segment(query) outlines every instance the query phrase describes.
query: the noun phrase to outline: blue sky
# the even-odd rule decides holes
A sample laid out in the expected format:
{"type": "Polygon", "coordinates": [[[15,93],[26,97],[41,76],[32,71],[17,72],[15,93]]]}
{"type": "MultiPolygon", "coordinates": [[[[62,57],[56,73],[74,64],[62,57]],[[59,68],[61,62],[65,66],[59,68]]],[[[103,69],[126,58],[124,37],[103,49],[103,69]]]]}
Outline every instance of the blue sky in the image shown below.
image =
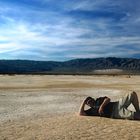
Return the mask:
{"type": "Polygon", "coordinates": [[[140,58],[140,0],[119,0],[115,1],[111,0],[47,0],[0,0],[0,59],[20,59],[43,60],[50,60],[63,61],[71,59],[80,58],[114,57],[127,57],[140,58]]]}

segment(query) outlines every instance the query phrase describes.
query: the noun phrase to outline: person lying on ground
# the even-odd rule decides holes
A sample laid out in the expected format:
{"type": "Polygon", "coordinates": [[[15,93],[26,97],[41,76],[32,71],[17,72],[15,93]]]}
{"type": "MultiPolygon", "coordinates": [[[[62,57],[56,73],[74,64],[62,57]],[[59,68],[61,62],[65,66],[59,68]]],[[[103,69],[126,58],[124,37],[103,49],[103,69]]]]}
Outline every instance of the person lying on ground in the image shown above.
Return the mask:
{"type": "Polygon", "coordinates": [[[132,91],[134,92],[128,94],[120,99],[120,100],[115,102],[111,102],[109,97],[100,97],[95,100],[95,99],[91,97],[87,97],[82,103],[79,111],[79,115],[90,116],[97,116],[113,118],[118,119],[123,119],[136,120],[140,120],[140,110],[138,97],[136,93],[136,92],[132,91]],[[134,107],[136,111],[132,111],[128,109],[128,108],[131,103],[134,107]],[[85,109],[85,105],[88,105],[90,108],[86,110],[85,109]]]}

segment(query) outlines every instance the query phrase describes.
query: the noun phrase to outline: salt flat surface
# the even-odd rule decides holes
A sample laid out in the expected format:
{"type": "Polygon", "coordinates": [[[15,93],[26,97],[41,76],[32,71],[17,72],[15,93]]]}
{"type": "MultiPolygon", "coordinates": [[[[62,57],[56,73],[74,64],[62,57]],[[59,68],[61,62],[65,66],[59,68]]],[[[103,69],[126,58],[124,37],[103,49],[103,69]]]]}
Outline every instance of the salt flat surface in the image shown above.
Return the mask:
{"type": "Polygon", "coordinates": [[[118,100],[121,97],[126,93],[131,92],[129,91],[135,89],[139,91],[140,89],[139,85],[140,83],[140,76],[134,76],[128,79],[127,76],[120,76],[122,77],[116,76],[117,77],[109,76],[58,76],[48,75],[50,76],[29,75],[27,76],[23,75],[7,76],[9,75],[3,76],[1,74],[0,79],[0,122],[16,119],[22,118],[34,115],[38,115],[42,113],[51,114],[58,114],[66,112],[77,112],[81,103],[83,99],[89,96],[96,98],[100,96],[106,96],[110,97],[112,101],[118,100]]]}
{"type": "MultiPolygon", "coordinates": [[[[131,121],[123,120],[117,120],[100,117],[80,117],[77,115],[81,102],[88,96],[92,97],[97,98],[101,96],[106,96],[110,97],[112,101],[116,101],[127,93],[131,92],[134,90],[136,91],[140,100],[140,76],[74,76],[66,75],[62,76],[50,75],[43,76],[37,75],[14,75],[16,76],[1,75],[0,78],[0,140],[59,140],[57,139],[64,140],[62,139],[68,140],[72,139],[73,140],[83,140],[87,139],[91,140],[96,139],[119,140],[125,140],[132,139],[139,140],[140,134],[139,132],[140,128],[140,122],[131,121]]],[[[135,109],[131,106],[129,106],[131,110],[135,109]]]]}
{"type": "MultiPolygon", "coordinates": [[[[115,100],[122,95],[121,91],[117,90],[105,89],[85,89],[81,91],[82,90],[78,91],[76,88],[76,91],[66,91],[57,91],[59,92],[53,91],[46,91],[48,90],[42,91],[33,91],[27,92],[21,91],[23,92],[15,91],[7,91],[4,95],[2,91],[2,93],[0,93],[0,120],[1,122],[10,120],[17,119],[24,117],[27,117],[33,115],[38,115],[41,113],[52,114],[68,112],[74,112],[78,111],[79,105],[80,107],[81,100],[88,96],[92,96],[92,97],[96,98],[100,96],[108,96],[114,100],[115,100]]],[[[61,90],[63,89],[58,89],[61,90]]]]}

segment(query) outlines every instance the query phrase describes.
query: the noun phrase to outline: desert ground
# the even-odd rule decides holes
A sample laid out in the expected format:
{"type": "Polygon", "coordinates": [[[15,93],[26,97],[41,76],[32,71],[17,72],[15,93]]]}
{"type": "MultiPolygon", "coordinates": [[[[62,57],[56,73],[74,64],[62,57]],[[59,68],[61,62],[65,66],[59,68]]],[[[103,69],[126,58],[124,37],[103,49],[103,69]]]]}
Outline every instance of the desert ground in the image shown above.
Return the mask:
{"type": "MultiPolygon", "coordinates": [[[[0,140],[80,140],[100,140],[104,139],[109,140],[140,140],[140,121],[125,120],[113,119],[110,118],[96,117],[78,116],[77,113],[79,109],[81,103],[86,96],[91,96],[96,98],[100,96],[109,96],[112,101],[116,101],[125,94],[135,90],[138,94],[140,100],[140,76],[129,76],[125,75],[119,76],[86,76],[54,75],[1,75],[0,78],[0,140]]],[[[132,104],[128,109],[134,110],[132,104]]]]}

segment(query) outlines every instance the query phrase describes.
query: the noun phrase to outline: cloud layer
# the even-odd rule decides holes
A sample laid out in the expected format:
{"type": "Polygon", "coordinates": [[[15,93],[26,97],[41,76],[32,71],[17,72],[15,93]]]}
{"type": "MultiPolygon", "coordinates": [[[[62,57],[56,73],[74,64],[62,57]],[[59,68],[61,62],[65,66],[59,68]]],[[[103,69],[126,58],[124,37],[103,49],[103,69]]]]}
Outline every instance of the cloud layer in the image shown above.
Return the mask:
{"type": "Polygon", "coordinates": [[[0,2],[0,59],[21,59],[44,60],[55,60],[62,61],[71,59],[75,58],[100,57],[107,57],[111,56],[120,57],[129,57],[140,58],[140,2],[137,0],[129,1],[123,0],[114,1],[110,0],[70,0],[72,1],[63,0],[59,1],[55,0],[19,0],[21,1],[13,0],[5,0],[0,2]]]}

